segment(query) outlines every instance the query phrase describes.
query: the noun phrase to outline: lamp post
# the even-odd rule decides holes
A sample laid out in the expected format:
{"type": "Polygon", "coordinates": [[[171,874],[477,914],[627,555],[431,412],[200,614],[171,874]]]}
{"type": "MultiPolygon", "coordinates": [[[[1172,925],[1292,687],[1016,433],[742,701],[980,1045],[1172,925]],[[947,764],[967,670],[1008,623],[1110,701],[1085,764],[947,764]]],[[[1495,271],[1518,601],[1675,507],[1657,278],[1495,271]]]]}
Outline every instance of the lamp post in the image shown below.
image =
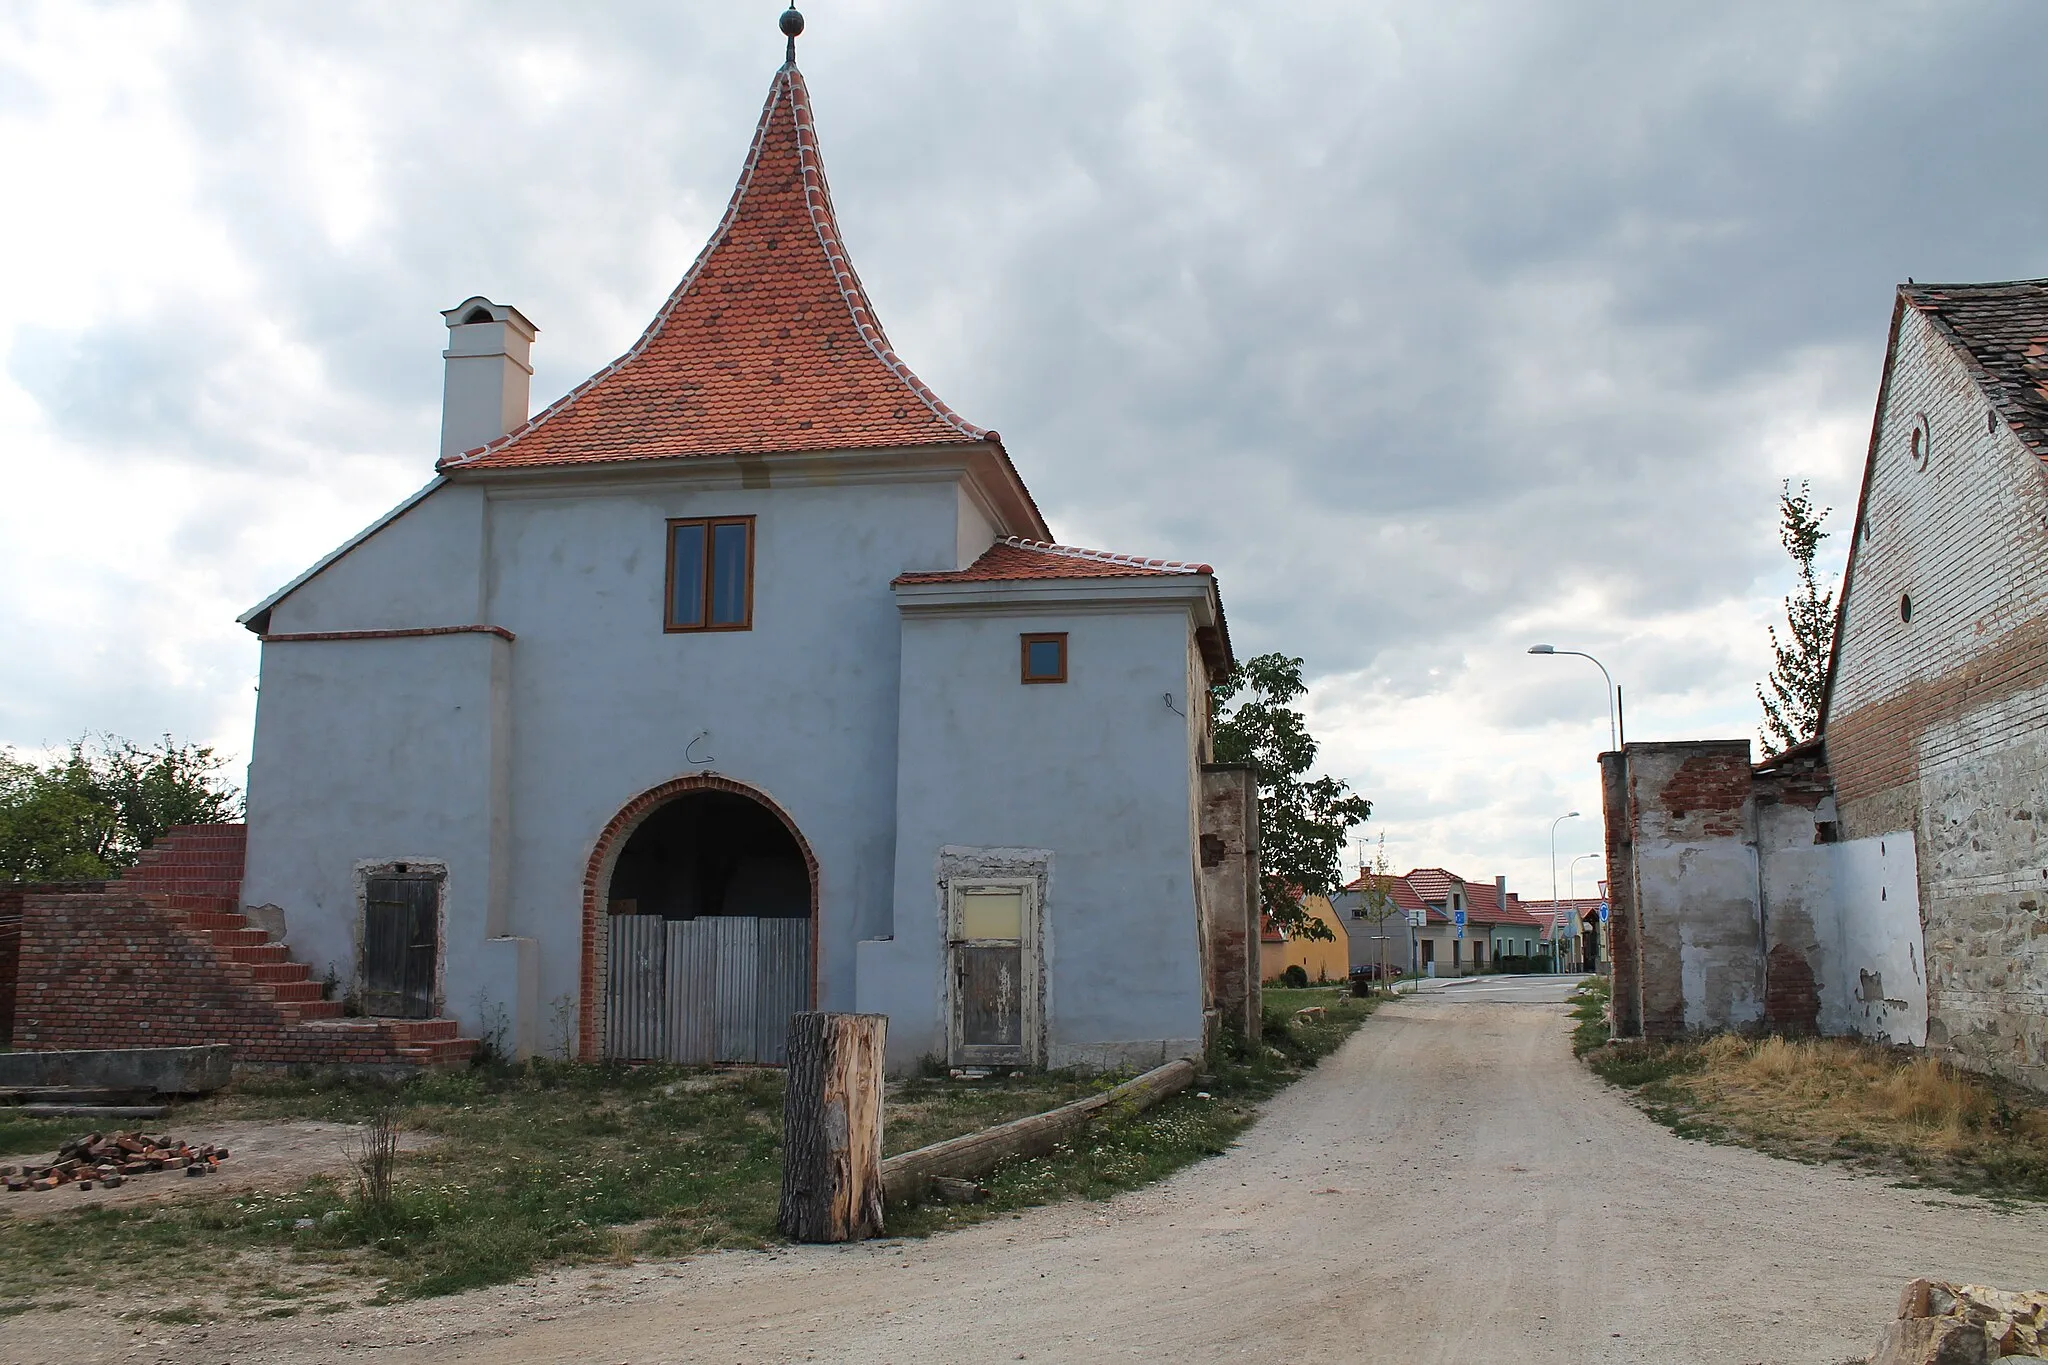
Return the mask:
{"type": "Polygon", "coordinates": [[[1534,655],[1556,656],[1567,655],[1586,658],[1595,663],[1602,673],[1606,686],[1610,725],[1610,750],[1619,750],[1618,726],[1614,702],[1614,685],[1610,674],[1602,662],[1590,654],[1574,650],[1561,650],[1551,644],[1540,644],[1529,647],[1527,653],[1534,655]]]}
{"type": "Polygon", "coordinates": [[[1555,867],[1557,826],[1564,820],[1579,817],[1581,812],[1573,811],[1554,819],[1551,831],[1552,912],[1553,916],[1551,934],[1554,965],[1561,962],[1561,950],[1559,926],[1558,886],[1555,867]]]}
{"type": "Polygon", "coordinates": [[[1576,856],[1569,866],[1568,877],[1570,888],[1573,892],[1572,899],[1576,900],[1576,867],[1578,862],[1590,859],[1601,859],[1604,855],[1597,853],[1588,853],[1576,856]]]}

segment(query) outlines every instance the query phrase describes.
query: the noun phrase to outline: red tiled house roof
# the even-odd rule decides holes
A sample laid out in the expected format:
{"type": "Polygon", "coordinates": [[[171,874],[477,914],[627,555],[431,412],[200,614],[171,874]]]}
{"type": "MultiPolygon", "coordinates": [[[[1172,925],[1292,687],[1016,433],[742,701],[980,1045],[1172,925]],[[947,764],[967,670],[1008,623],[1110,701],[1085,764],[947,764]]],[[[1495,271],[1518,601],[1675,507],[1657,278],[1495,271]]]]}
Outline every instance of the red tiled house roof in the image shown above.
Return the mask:
{"type": "MultiPolygon", "coordinates": [[[[1397,907],[1403,911],[1424,910],[1432,922],[1449,922],[1449,916],[1430,906],[1406,877],[1387,877],[1386,883],[1392,894],[1397,907]]],[[[1368,889],[1370,883],[1379,880],[1375,876],[1362,875],[1342,888],[1348,892],[1362,892],[1368,889]]]]}
{"type": "Polygon", "coordinates": [[[1000,442],[998,436],[962,420],[893,352],[840,242],[805,82],[792,62],[777,71],[731,202],[711,239],[634,347],[606,368],[505,437],[440,463],[443,470],[555,466],[696,456],[834,451],[1000,442]]]}
{"type": "Polygon", "coordinates": [[[963,570],[902,573],[894,581],[898,584],[943,582],[994,581],[1176,575],[1213,575],[1211,566],[1139,557],[1006,537],[995,542],[971,565],[963,570]]]}
{"type": "Polygon", "coordinates": [[[961,570],[905,572],[892,581],[897,586],[1146,577],[1195,577],[1208,579],[1207,589],[1216,623],[1198,628],[1197,638],[1213,682],[1221,680],[1235,664],[1226,619],[1211,565],[1147,558],[1010,537],[996,540],[974,563],[961,570]]]}

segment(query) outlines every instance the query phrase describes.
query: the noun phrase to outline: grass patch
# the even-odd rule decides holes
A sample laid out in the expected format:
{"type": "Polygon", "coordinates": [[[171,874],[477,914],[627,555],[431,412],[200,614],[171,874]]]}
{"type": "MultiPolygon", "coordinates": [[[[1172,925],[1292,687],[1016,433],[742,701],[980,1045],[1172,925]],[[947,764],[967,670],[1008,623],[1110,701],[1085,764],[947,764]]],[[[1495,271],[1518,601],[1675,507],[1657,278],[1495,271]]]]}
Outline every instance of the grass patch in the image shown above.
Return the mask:
{"type": "Polygon", "coordinates": [[[1738,1143],[1794,1160],[1843,1162],[1915,1184],[2002,1199],[2048,1200],[2048,1113],[2027,1093],[1905,1049],[1886,1048],[1860,1040],[1759,1038],[1718,1035],[1657,1044],[1593,1047],[1584,1054],[1599,1075],[1631,1093],[1650,1116],[1683,1136],[1738,1143]]]}
{"type": "Polygon", "coordinates": [[[1571,997],[1572,1017],[1575,1022],[1573,1041],[1574,1055],[1582,1057],[1607,1043],[1611,1036],[1611,1026],[1608,1014],[1610,995],[1609,981],[1603,976],[1595,975],[1585,979],[1571,997]]]}
{"type": "MultiPolygon", "coordinates": [[[[1262,1037],[1255,1047],[1233,1039],[1208,1060],[1209,1072],[1198,1084],[1147,1111],[1105,1115],[1071,1141],[1043,1157],[1007,1160],[981,1182],[991,1191],[986,1203],[963,1206],[930,1204],[889,1210],[888,1229],[894,1235],[918,1236],[1065,1199],[1100,1199],[1153,1182],[1197,1160],[1222,1153],[1257,1116],[1259,1105],[1337,1048],[1368,1016],[1377,1002],[1351,998],[1345,988],[1318,987],[1301,990],[1265,989],[1262,1037]],[[1295,1010],[1320,1005],[1327,1011],[1322,1020],[1297,1021],[1295,1010]]],[[[1081,1094],[1110,1087],[1124,1077],[1098,1077],[1082,1082],[1081,1094]]]]}
{"type": "MultiPolygon", "coordinates": [[[[47,1308],[56,1292],[132,1286],[137,1265],[175,1264],[188,1303],[162,1311],[199,1318],[332,1311],[347,1303],[429,1297],[520,1278],[543,1265],[613,1262],[773,1243],[781,1161],[781,1071],[536,1064],[417,1076],[399,1083],[303,1074],[244,1080],[216,1098],[181,1109],[170,1125],[182,1133],[221,1120],[309,1119],[362,1124],[389,1110],[403,1129],[437,1136],[435,1147],[399,1155],[387,1204],[364,1203],[347,1175],[312,1180],[295,1190],[186,1197],[155,1205],[81,1208],[45,1216],[0,1218],[0,1312],[47,1308]]],[[[1336,1047],[1371,1009],[1333,989],[1269,993],[1263,1041],[1213,1060],[1207,1101],[1185,1093],[1142,1115],[1109,1115],[1065,1151],[997,1171],[990,1205],[907,1213],[902,1231],[923,1232],[1057,1198],[1102,1196],[1145,1183],[1224,1147],[1255,1117],[1255,1105],[1336,1047]],[[1323,1021],[1296,1022],[1292,1012],[1305,1003],[1327,1007],[1323,1021]]],[[[1120,1078],[1047,1073],[966,1082],[924,1076],[891,1085],[884,1136],[891,1154],[1046,1109],[1113,1085],[1120,1078]]],[[[58,1120],[8,1141],[5,1150],[51,1151],[79,1125],[58,1120]]]]}

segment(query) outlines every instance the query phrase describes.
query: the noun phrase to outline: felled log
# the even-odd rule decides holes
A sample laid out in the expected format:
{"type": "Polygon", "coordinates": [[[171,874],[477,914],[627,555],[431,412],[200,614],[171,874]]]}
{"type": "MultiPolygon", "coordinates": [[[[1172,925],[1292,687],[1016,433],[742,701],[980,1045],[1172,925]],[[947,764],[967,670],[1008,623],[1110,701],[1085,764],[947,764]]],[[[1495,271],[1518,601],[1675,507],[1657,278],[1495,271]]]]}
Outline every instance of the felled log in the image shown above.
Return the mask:
{"type": "Polygon", "coordinates": [[[1197,1072],[1193,1062],[1183,1058],[1157,1067],[1104,1093],[1051,1110],[895,1156],[882,1162],[882,1179],[888,1202],[913,1202],[924,1195],[935,1176],[974,1180],[990,1173],[1004,1158],[1044,1155],[1106,1111],[1127,1106],[1134,1112],[1141,1111],[1190,1086],[1197,1072]]]}
{"type": "Polygon", "coordinates": [[[788,1039],[784,1119],[784,1164],[778,1222],[783,1234],[803,1243],[857,1241],[881,1233],[883,1208],[882,1159],[883,1066],[887,1016],[808,1012],[791,1017],[788,1039]]]}

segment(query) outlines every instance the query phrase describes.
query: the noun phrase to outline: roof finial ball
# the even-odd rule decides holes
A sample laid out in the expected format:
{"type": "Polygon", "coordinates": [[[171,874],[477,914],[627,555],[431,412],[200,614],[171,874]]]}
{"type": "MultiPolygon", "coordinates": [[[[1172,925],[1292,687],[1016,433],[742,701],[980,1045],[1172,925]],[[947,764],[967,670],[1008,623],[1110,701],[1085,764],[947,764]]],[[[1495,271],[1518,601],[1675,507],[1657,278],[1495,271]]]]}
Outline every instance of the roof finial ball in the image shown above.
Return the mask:
{"type": "Polygon", "coordinates": [[[803,15],[791,4],[779,17],[779,29],[788,38],[787,51],[787,61],[793,65],[795,60],[795,40],[804,30],[805,23],[803,15]]]}

